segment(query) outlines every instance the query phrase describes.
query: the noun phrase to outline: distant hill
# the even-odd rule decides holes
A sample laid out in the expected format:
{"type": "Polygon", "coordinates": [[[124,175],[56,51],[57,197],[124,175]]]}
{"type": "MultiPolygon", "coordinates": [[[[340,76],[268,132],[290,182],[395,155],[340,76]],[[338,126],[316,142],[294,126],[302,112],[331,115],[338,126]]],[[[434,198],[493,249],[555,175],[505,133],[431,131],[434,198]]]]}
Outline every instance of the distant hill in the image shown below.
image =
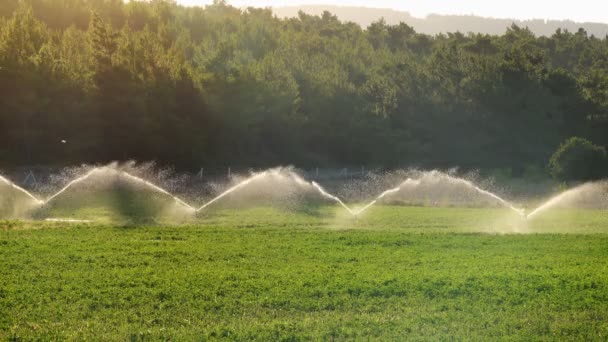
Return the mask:
{"type": "Polygon", "coordinates": [[[343,21],[355,22],[365,28],[378,19],[384,18],[387,23],[392,25],[403,22],[413,27],[417,32],[434,35],[439,33],[454,32],[459,31],[465,33],[471,32],[498,35],[502,35],[513,22],[520,27],[527,27],[538,36],[550,36],[559,28],[574,32],[582,27],[591,35],[602,38],[608,35],[608,24],[596,23],[579,23],[568,20],[520,20],[487,18],[470,15],[430,15],[425,18],[417,18],[412,16],[407,12],[403,12],[390,9],[359,7],[349,7],[318,5],[308,5],[304,6],[282,7],[273,8],[274,13],[279,17],[296,17],[300,10],[308,14],[319,15],[325,11],[329,11],[343,21]]]}

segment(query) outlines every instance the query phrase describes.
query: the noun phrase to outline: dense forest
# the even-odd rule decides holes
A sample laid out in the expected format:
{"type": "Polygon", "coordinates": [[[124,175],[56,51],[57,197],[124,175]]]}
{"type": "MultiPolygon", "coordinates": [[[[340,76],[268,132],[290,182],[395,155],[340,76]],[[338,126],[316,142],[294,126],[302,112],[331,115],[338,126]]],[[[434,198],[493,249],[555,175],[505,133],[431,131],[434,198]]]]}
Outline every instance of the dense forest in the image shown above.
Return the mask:
{"type": "Polygon", "coordinates": [[[591,36],[582,29],[572,32],[558,30],[549,37],[537,37],[528,29],[512,25],[500,36],[455,33],[433,36],[420,34],[407,24],[387,25],[382,19],[363,29],[355,23],[344,23],[328,12],[316,17],[301,13],[297,18],[277,19],[270,9],[237,9],[220,0],[207,7],[184,7],[168,1],[74,0],[4,0],[0,2],[0,166],[92,162],[133,159],[150,160],[183,168],[217,165],[267,166],[287,163],[302,166],[362,165],[382,167],[459,167],[486,169],[503,168],[518,175],[528,168],[546,168],[553,153],[571,136],[582,137],[601,147],[608,145],[608,38],[591,36]]]}

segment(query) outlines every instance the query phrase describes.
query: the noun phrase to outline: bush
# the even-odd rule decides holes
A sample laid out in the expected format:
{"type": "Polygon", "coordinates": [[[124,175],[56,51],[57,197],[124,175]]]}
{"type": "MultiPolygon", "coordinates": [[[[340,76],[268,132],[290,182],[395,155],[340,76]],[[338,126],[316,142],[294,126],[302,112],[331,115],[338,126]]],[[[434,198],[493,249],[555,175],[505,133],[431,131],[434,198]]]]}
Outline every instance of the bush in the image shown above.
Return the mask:
{"type": "Polygon", "coordinates": [[[608,173],[608,159],[606,150],[603,146],[598,146],[587,140],[579,137],[572,137],[565,141],[552,156],[550,160],[549,166],[552,176],[557,179],[563,181],[577,181],[596,180],[605,177],[608,173]]]}

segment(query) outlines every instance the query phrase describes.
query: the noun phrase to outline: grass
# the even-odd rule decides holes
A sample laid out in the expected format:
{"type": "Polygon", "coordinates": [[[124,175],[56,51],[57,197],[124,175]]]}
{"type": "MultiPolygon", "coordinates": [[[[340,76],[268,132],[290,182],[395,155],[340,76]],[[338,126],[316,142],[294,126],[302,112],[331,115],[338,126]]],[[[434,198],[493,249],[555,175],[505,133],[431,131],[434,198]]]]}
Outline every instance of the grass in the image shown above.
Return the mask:
{"type": "Polygon", "coordinates": [[[357,220],[347,218],[338,207],[319,207],[304,211],[284,211],[266,208],[214,211],[182,226],[130,223],[67,224],[26,221],[2,221],[0,228],[0,340],[205,340],[209,339],[242,340],[543,340],[568,339],[605,340],[608,333],[608,218],[603,211],[558,211],[525,225],[501,209],[415,208],[379,206],[357,220]],[[533,234],[501,234],[517,230],[533,234]]]}

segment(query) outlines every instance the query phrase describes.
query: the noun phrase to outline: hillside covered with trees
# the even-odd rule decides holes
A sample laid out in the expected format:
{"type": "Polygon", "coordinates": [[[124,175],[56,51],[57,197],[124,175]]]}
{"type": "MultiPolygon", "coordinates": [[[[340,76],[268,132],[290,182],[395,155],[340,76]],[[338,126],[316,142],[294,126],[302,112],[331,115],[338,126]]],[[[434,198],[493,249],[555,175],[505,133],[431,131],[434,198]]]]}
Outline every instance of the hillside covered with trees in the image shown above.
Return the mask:
{"type": "Polygon", "coordinates": [[[299,6],[273,7],[273,12],[280,18],[298,17],[300,11],[312,15],[322,15],[326,10],[337,16],[340,20],[353,22],[365,27],[382,18],[390,25],[397,25],[402,22],[414,28],[417,32],[433,35],[450,32],[477,33],[497,35],[503,34],[508,26],[515,24],[521,27],[527,27],[537,36],[552,36],[557,29],[567,30],[575,32],[581,27],[590,34],[601,38],[608,34],[608,23],[578,22],[571,20],[557,20],[533,19],[521,20],[505,18],[496,18],[471,15],[430,14],[425,17],[416,17],[407,12],[383,8],[322,5],[301,5],[299,6]]]}
{"type": "Polygon", "coordinates": [[[73,0],[5,0],[0,3],[0,166],[51,163],[100,162],[119,159],[153,160],[183,168],[218,165],[266,166],[291,163],[300,166],[362,165],[386,167],[411,166],[425,167],[508,168],[516,175],[529,166],[544,168],[561,143],[576,135],[602,147],[608,145],[608,39],[591,36],[581,29],[575,32],[558,31],[549,37],[536,37],[530,30],[513,25],[501,36],[454,33],[432,36],[417,33],[408,24],[389,25],[379,20],[364,29],[353,23],[343,23],[328,12],[315,17],[301,13],[297,18],[277,19],[270,9],[238,9],[219,1],[208,7],[183,7],[168,1],[73,0]]]}

